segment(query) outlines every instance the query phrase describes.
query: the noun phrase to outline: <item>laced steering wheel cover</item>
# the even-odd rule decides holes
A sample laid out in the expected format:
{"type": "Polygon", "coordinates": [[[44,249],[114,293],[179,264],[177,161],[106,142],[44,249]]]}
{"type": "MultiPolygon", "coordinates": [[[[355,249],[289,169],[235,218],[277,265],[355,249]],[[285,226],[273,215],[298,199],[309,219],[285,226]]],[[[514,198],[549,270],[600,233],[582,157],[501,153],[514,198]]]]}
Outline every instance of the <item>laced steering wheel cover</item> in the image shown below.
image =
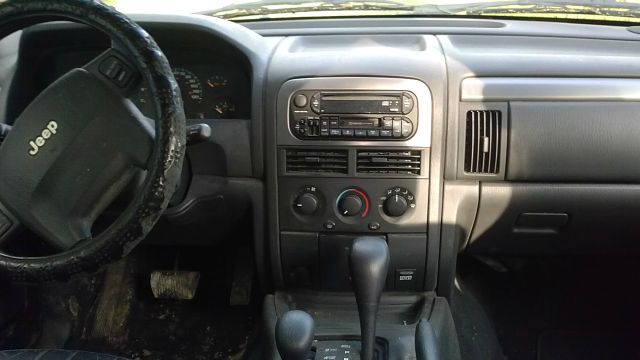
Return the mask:
{"type": "Polygon", "coordinates": [[[16,281],[44,281],[65,279],[76,273],[93,271],[106,264],[124,257],[148,234],[162,214],[178,184],[185,152],[185,118],[180,91],[171,70],[169,63],[156,43],[141,27],[122,14],[96,0],[7,0],[0,3],[0,33],[5,34],[54,18],[70,20],[90,26],[101,31],[119,43],[127,52],[128,59],[134,64],[148,85],[150,92],[156,103],[155,142],[148,163],[148,169],[144,182],[128,207],[107,230],[95,237],[59,254],[43,257],[18,257],[0,253],[0,276],[16,281]]]}

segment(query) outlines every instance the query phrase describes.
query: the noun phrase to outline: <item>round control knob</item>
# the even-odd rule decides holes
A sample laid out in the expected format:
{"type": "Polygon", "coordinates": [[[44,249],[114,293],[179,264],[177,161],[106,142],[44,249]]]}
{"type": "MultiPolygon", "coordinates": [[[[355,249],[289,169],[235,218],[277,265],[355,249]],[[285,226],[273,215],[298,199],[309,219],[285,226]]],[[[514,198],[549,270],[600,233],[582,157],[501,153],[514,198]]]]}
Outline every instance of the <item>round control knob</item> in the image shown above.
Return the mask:
{"type": "Polygon", "coordinates": [[[302,108],[306,106],[308,102],[308,100],[306,96],[302,94],[301,94],[294,96],[294,103],[296,107],[302,108]]]}
{"type": "Polygon", "coordinates": [[[338,209],[341,215],[349,217],[354,216],[360,214],[363,208],[363,202],[361,198],[358,194],[350,194],[341,198],[338,203],[338,209]]]}
{"type": "Polygon", "coordinates": [[[408,209],[409,205],[406,198],[400,195],[396,194],[387,198],[384,203],[384,212],[389,216],[394,217],[398,217],[404,215],[408,209]]]}
{"type": "Polygon", "coordinates": [[[312,215],[318,210],[319,206],[319,200],[317,196],[311,193],[304,193],[299,195],[294,202],[294,208],[297,213],[304,215],[312,215]]]}

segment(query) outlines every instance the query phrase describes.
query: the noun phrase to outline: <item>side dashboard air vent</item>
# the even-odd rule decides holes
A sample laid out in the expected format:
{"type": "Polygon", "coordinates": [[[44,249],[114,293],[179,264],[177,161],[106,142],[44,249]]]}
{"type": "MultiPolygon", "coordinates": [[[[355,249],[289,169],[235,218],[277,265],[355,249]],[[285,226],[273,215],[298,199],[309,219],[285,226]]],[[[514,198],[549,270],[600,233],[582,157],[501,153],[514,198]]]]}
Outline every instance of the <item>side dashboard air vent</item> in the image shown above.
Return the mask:
{"type": "Polygon", "coordinates": [[[501,135],[502,115],[501,111],[495,110],[473,110],[467,112],[466,117],[465,149],[464,172],[471,174],[498,174],[500,170],[501,135]]]}
{"type": "Polygon", "coordinates": [[[362,174],[387,174],[410,175],[421,175],[421,150],[358,150],[357,155],[357,173],[362,174]]]}
{"type": "Polygon", "coordinates": [[[348,150],[314,150],[286,149],[286,169],[287,173],[325,173],[348,174],[348,150]]]}

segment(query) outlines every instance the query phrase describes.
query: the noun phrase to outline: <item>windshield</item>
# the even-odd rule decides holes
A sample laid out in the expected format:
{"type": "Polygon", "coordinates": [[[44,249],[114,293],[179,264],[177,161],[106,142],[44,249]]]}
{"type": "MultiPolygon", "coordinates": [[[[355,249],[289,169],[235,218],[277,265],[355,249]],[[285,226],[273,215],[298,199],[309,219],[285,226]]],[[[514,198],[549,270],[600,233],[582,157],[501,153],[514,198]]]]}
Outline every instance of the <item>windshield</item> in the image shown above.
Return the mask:
{"type": "Polygon", "coordinates": [[[127,13],[168,13],[173,14],[198,13],[236,21],[249,21],[274,19],[376,16],[426,16],[511,17],[575,21],[640,22],[640,0],[562,0],[542,1],[496,0],[487,1],[441,0],[381,0],[363,1],[341,0],[198,0],[102,0],[127,13]]]}

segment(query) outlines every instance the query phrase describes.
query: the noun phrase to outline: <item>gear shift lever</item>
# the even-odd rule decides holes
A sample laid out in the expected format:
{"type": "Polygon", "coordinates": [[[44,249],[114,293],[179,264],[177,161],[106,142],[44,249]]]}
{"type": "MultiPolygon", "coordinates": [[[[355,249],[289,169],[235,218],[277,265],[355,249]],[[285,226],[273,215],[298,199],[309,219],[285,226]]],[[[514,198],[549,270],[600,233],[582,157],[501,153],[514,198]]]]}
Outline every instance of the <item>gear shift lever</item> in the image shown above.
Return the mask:
{"type": "Polygon", "coordinates": [[[283,314],[276,324],[276,343],[278,351],[283,360],[307,360],[314,337],[314,321],[312,317],[304,311],[292,310],[283,314]]]}
{"type": "Polygon", "coordinates": [[[350,254],[349,263],[352,281],[357,302],[360,320],[362,348],[361,355],[361,360],[373,360],[374,355],[376,320],[380,299],[385,283],[388,271],[389,257],[389,252],[387,244],[384,239],[373,237],[361,237],[354,240],[350,254]]]}

